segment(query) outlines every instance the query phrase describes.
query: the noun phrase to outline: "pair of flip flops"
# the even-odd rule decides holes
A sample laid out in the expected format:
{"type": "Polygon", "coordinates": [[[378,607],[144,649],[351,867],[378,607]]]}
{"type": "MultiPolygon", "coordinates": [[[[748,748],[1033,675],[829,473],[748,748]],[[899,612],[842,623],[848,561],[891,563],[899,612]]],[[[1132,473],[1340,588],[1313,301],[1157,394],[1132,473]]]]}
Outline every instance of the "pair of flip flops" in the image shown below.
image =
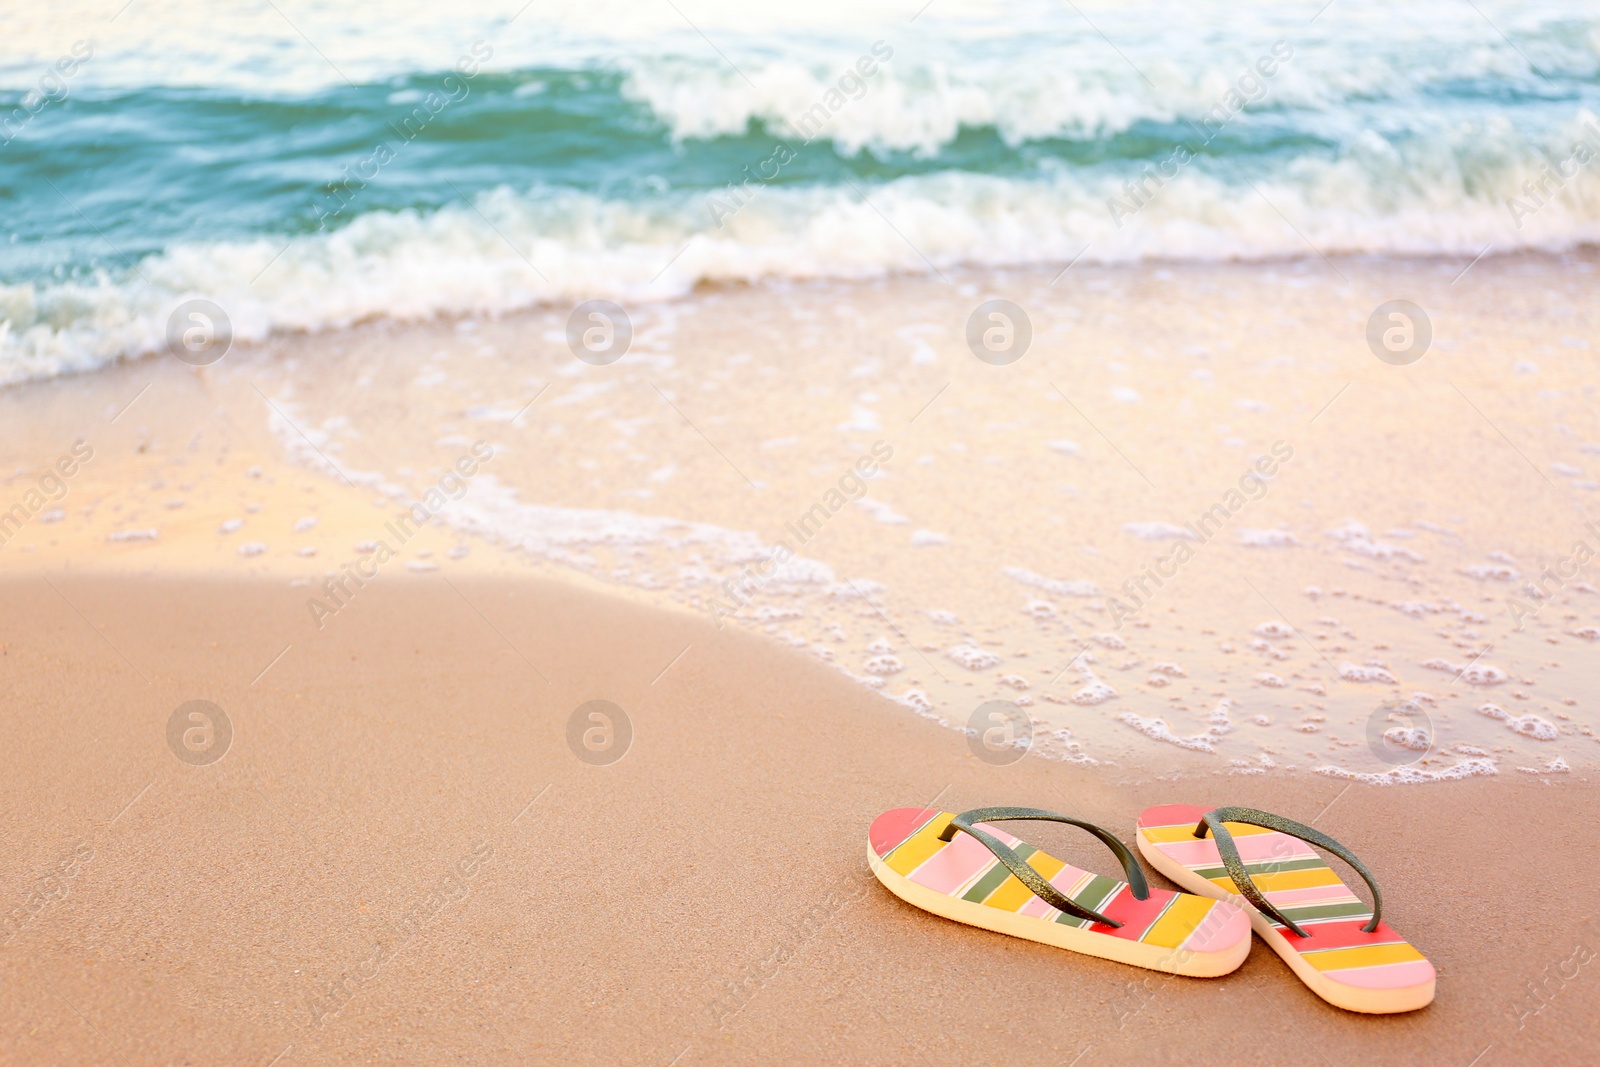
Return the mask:
{"type": "Polygon", "coordinates": [[[1148,808],[1137,821],[1137,849],[1157,871],[1189,892],[1151,888],[1136,857],[1114,834],[1091,823],[1040,809],[995,806],[958,813],[905,807],[881,814],[869,827],[869,865],[882,884],[908,903],[959,922],[1149,969],[1193,977],[1216,977],[1237,969],[1250,951],[1252,927],[1324,1001],[1352,1011],[1381,1014],[1418,1010],[1433,1000],[1436,974],[1431,963],[1382,920],[1382,897],[1370,872],[1347,848],[1309,826],[1253,808],[1171,805],[1148,808]],[[1112,850],[1123,867],[1124,881],[1077,869],[991,824],[1018,820],[1060,822],[1089,831],[1112,850]],[[1371,908],[1352,892],[1310,846],[1323,848],[1355,868],[1372,892],[1371,908]]]}

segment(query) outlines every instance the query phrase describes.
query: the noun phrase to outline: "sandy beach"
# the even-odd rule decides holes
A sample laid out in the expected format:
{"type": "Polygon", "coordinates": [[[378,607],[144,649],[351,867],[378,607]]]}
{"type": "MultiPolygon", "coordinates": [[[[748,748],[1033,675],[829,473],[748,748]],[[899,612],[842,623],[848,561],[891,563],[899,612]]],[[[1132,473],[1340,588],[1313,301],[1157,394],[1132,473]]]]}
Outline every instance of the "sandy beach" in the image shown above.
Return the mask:
{"type": "MultiPolygon", "coordinates": [[[[1585,1063],[1595,1042],[1593,807],[1596,598],[1581,568],[1522,619],[1508,602],[1581,540],[1595,490],[1593,262],[1582,256],[1395,263],[1352,260],[1047,272],[707,290],[634,310],[634,350],[611,367],[574,360],[557,311],[276,337],[200,370],[163,357],[0,391],[5,494],[27,513],[1,549],[4,763],[6,1059],[21,1063],[637,1062],[642,1063],[982,1063],[1004,1056],[1053,1063],[1585,1063]],[[1437,1002],[1406,1017],[1359,1017],[1322,1004],[1260,943],[1240,971],[1219,980],[1174,979],[968,928],[910,909],[868,875],[865,827],[891,806],[1037,805],[1094,820],[1129,839],[1142,807],[1249,804],[1312,823],[1357,850],[1383,883],[1389,919],[1439,966],[1437,1002]],[[1431,310],[1434,351],[1409,368],[1379,363],[1361,337],[1371,306],[1400,292],[1431,310]],[[1034,347],[1009,367],[975,361],[962,334],[971,304],[998,294],[1030,309],[1034,347]],[[1027,754],[1004,765],[975,756],[961,727],[995,698],[1031,715],[1027,754]],[[1214,537],[1175,534],[1241,485],[1252,494],[1214,537]],[[1127,616],[1139,579],[1182,544],[1193,556],[1127,616]],[[771,547],[810,515],[802,561],[767,578],[771,547]],[[1430,735],[1415,753],[1381,744],[1397,707],[1430,735]],[[595,700],[615,705],[603,758],[581,742],[595,700]],[[1239,479],[1279,441],[1293,449],[1259,493],[1239,479]]],[[[1079,866],[1106,871],[1113,861],[1063,830],[1036,838],[1079,866]]]]}
{"type": "Polygon", "coordinates": [[[55,0],[0,9],[0,1064],[227,1065],[465,1064],[794,1065],[1574,1065],[1600,1063],[1600,834],[1600,9],[1566,0],[1346,0],[1264,5],[1148,0],[643,0],[389,0],[380,13],[339,0],[55,0]],[[938,819],[998,806],[1090,820],[1139,852],[1156,893],[1120,895],[1117,849],[1062,824],[998,821],[1047,885],[938,819]],[[1255,916],[1167,891],[1226,893],[1232,833],[1266,902],[1255,916]],[[1312,846],[1214,812],[1253,807],[1311,827],[1312,846]],[[1203,812],[1235,826],[1192,838],[1203,812]]]}
{"type": "MultiPolygon", "coordinates": [[[[1034,757],[1000,768],[973,759],[961,738],[871,694],[825,666],[752,635],[546,582],[408,575],[372,587],[356,624],[329,630],[251,682],[299,623],[300,595],[279,581],[62,575],[6,578],[3,602],[30,627],[9,631],[1,664],[8,696],[3,803],[8,906],[29,909],[0,949],[8,1005],[3,1040],[11,1062],[980,1063],[1005,1054],[1048,1063],[1282,1063],[1289,1055],[1334,1063],[1585,1064],[1593,1044],[1595,895],[1582,876],[1594,786],[1570,776],[1554,785],[1522,776],[1400,789],[1301,777],[1125,777],[1034,757]],[[1254,804],[1312,822],[1356,848],[1382,880],[1391,919],[1440,966],[1437,1002],[1406,1017],[1359,1017],[1323,1005],[1260,945],[1238,972],[1218,980],[1168,978],[957,925],[906,907],[866,874],[864,828],[878,811],[907,804],[1034,804],[1085,816],[1127,835],[1142,806],[1169,801],[1254,804]],[[223,707],[234,730],[225,756],[204,766],[177,761],[165,738],[171,710],[194,698],[223,707]],[[564,739],[571,711],[594,698],[612,700],[632,721],[632,745],[607,766],[580,762],[564,739]],[[52,899],[34,907],[29,889],[44,880],[52,899]]],[[[1111,860],[1064,831],[1037,835],[1071,861],[1102,870],[1111,860]]]]}

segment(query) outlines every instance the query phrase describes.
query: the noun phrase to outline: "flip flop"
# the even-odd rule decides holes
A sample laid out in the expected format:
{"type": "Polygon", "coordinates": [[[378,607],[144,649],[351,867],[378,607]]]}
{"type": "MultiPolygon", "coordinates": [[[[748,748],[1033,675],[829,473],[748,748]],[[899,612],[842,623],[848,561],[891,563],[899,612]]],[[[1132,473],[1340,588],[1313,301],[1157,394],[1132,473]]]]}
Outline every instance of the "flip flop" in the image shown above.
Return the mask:
{"type": "Polygon", "coordinates": [[[1250,946],[1249,924],[1241,911],[1233,905],[1204,897],[1150,888],[1135,856],[1118,838],[1096,825],[1039,809],[991,806],[957,814],[931,809],[900,808],[882,814],[870,825],[868,859],[873,873],[893,893],[917,907],[959,922],[1103,958],[1174,974],[1208,978],[1232,972],[1244,961],[1250,946]],[[1087,830],[1113,850],[1123,866],[1127,882],[1081,871],[988,824],[992,820],[1038,820],[1064,823],[1087,830]]]}
{"type": "Polygon", "coordinates": [[[1315,993],[1333,1005],[1357,1012],[1385,1014],[1417,1010],[1433,1001],[1436,970],[1423,954],[1382,921],[1382,896],[1370,872],[1347,848],[1309,826],[1269,813],[1242,807],[1224,807],[1208,811],[1188,804],[1148,808],[1139,818],[1136,840],[1140,851],[1157,871],[1190,891],[1241,905],[1256,931],[1315,993]],[[1370,909],[1309,846],[1313,844],[1341,858],[1359,873],[1371,890],[1374,903],[1370,909]]]}

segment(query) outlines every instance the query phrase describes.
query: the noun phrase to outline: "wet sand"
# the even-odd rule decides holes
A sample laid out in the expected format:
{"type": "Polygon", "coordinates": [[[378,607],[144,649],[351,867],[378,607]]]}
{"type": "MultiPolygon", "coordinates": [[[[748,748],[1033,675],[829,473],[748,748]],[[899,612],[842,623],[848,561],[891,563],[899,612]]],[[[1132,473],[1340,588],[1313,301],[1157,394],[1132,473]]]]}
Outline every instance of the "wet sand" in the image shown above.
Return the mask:
{"type": "Polygon", "coordinates": [[[1057,755],[1134,768],[1169,762],[1267,773],[1388,774],[1368,742],[1387,729],[1423,728],[1430,747],[1398,754],[1417,775],[1556,774],[1600,765],[1592,708],[1600,685],[1600,601],[1591,557],[1600,554],[1600,441],[1595,376],[1600,337],[1593,257],[1487,257],[1480,262],[1353,260],[1026,271],[702,291],[678,302],[632,308],[633,345],[619,362],[591,366],[568,350],[563,309],[408,325],[382,321],[320,335],[281,337],[198,370],[165,357],[0,393],[0,510],[22,500],[79,440],[96,455],[0,549],[0,572],[48,567],[265,576],[306,582],[307,598],[383,543],[397,554],[386,570],[535,575],[716,619],[818,657],[883,695],[956,727],[988,700],[1014,701],[1057,755]],[[973,358],[964,333],[970,311],[993,295],[1027,308],[1034,340],[1018,362],[996,367],[973,358]],[[1431,345],[1414,365],[1386,365],[1368,349],[1364,324],[1379,302],[1402,296],[1427,308],[1431,345]],[[407,506],[439,499],[420,535],[388,532],[407,506]],[[799,557],[772,571],[780,547],[799,557]]]}
{"type": "MultiPolygon", "coordinates": [[[[342,621],[263,668],[303,626],[299,591],[257,580],[110,578],[60,574],[7,579],[0,821],[7,846],[0,890],[27,913],[0,950],[8,1007],[1,1039],[8,1062],[209,1063],[472,1062],[677,1063],[986,1063],[1002,1056],[1041,1063],[1586,1063],[1596,1042],[1595,895],[1584,858],[1595,851],[1593,782],[1572,774],[1553,784],[1522,777],[1392,789],[1302,776],[1132,780],[1030,755],[1006,768],[975,760],[962,739],[872,695],[816,661],[753,636],[551,583],[405,575],[373,583],[342,621]],[[863,857],[866,826],[881,809],[935,802],[952,810],[997,803],[1049,806],[1130,834],[1137,811],[1153,802],[1248,803],[1309,821],[1358,850],[1383,884],[1391,921],[1439,965],[1437,1002],[1407,1017],[1360,1017],[1323,1005],[1259,942],[1242,970],[1219,980],[1171,979],[954,924],[909,908],[870,878],[863,857]],[[626,754],[606,766],[582,763],[565,738],[572,711],[596,697],[622,707],[634,733],[626,754]],[[167,744],[168,717],[193,698],[223,707],[234,729],[226,754],[206,765],[181,762],[167,744]],[[54,871],[49,903],[30,902],[30,887],[54,871]]],[[[1068,860],[1105,871],[1113,861],[1066,832],[1045,829],[1036,838],[1068,860]]]]}

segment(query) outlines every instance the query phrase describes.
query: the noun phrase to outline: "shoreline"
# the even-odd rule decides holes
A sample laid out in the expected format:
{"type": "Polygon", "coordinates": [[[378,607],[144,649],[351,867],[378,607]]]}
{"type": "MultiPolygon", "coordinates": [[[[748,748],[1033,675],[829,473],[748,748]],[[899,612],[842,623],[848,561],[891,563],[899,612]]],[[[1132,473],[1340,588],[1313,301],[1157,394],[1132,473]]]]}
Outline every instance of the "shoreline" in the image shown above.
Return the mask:
{"type": "Polygon", "coordinates": [[[1594,283],[1548,257],[1482,261],[1460,280],[1442,262],[1338,266],[1387,270],[1356,288],[1317,262],[1162,270],[1076,268],[1060,293],[1041,272],[978,273],[947,286],[932,278],[719,291],[638,312],[627,358],[607,367],[574,360],[557,311],[406,326],[389,322],[240,349],[215,366],[193,369],[168,358],[0,391],[0,417],[16,429],[0,491],[22,502],[80,437],[97,451],[0,551],[0,573],[68,567],[106,573],[257,575],[301,584],[310,614],[329,626],[384,543],[383,573],[533,575],[730,622],[826,660],[861,684],[956,728],[996,699],[1031,719],[1036,742],[1076,761],[1190,763],[1197,752],[1226,772],[1381,775],[1413,760],[1380,735],[1422,727],[1432,742],[1415,769],[1431,774],[1587,772],[1600,761],[1589,710],[1600,676],[1588,653],[1600,614],[1582,572],[1534,613],[1512,614],[1520,584],[1572,555],[1600,438],[1586,411],[1583,349],[1566,356],[1493,312],[1513,301],[1557,330],[1590,330],[1578,301],[1594,283]],[[1434,309],[1433,350],[1413,367],[1385,367],[1359,340],[1361,289],[1413,293],[1434,309]],[[987,367],[968,352],[961,306],[1003,292],[1033,308],[1034,342],[1020,363],[987,367]],[[778,567],[770,553],[821,507],[829,518],[778,567]],[[386,531],[421,501],[429,521],[402,547],[386,531]],[[1182,525],[1221,509],[1231,516],[1206,539],[1182,525]],[[475,448],[493,452],[471,479],[453,473],[475,448]],[[1531,455],[1553,472],[1529,483],[1531,455]]]}
{"type": "MultiPolygon", "coordinates": [[[[1294,274],[1318,270],[1324,265],[1456,275],[1465,264],[1494,271],[1514,271],[1559,265],[1581,265],[1593,271],[1600,262],[1600,241],[1577,241],[1568,246],[1491,252],[1476,261],[1464,253],[1336,252],[1322,259],[1315,255],[1277,254],[1209,260],[1145,255],[1125,260],[1086,262],[1085,272],[1140,281],[1157,272],[1262,272],[1270,274],[1294,274]]],[[[379,312],[352,320],[308,329],[275,327],[264,337],[233,340],[232,351],[268,353],[330,336],[355,334],[372,329],[453,328],[461,324],[531,319],[569,310],[582,301],[565,293],[545,300],[493,309],[440,310],[420,319],[403,319],[379,312]]],[[[764,293],[846,291],[859,288],[881,288],[929,281],[928,271],[914,267],[892,267],[864,276],[820,276],[701,280],[686,289],[643,298],[626,297],[624,306],[666,310],[678,305],[693,305],[705,299],[764,293]]],[[[98,375],[124,367],[161,362],[169,355],[163,344],[122,355],[104,364],[0,383],[0,391],[17,390],[98,375]]],[[[964,280],[1036,276],[1060,277],[1076,269],[1077,260],[992,265],[966,262],[942,267],[942,273],[964,280]]]]}

